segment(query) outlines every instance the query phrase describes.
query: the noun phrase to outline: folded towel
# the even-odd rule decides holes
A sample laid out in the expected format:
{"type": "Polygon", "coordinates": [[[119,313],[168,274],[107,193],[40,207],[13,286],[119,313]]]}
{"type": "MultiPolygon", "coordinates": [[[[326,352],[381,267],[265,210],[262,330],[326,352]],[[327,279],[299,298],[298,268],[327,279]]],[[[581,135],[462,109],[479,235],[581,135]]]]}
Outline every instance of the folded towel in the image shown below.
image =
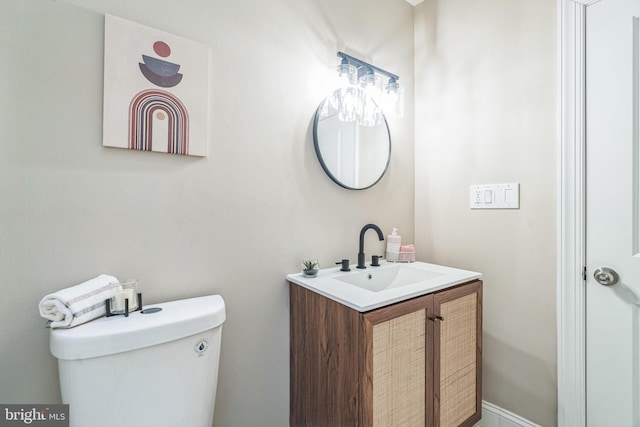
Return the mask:
{"type": "Polygon", "coordinates": [[[118,287],[109,284],[114,283],[119,283],[115,277],[103,274],[92,279],[77,285],[57,291],[42,298],[39,304],[40,315],[44,318],[49,320],[49,327],[54,328],[70,328],[102,316],[106,314],[105,300],[114,296],[118,291],[118,287]]]}

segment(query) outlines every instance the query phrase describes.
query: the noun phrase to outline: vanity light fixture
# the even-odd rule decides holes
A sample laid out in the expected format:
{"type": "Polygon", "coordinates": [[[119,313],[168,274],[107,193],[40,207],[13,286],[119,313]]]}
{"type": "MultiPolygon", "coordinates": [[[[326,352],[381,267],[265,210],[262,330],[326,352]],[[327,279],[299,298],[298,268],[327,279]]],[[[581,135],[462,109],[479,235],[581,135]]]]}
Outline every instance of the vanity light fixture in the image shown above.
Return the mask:
{"type": "Polygon", "coordinates": [[[357,121],[364,126],[374,126],[380,123],[383,117],[382,112],[388,117],[397,118],[402,117],[404,113],[404,104],[403,88],[398,84],[399,76],[349,55],[339,51],[336,55],[342,59],[338,67],[338,74],[341,80],[342,87],[333,93],[331,107],[338,111],[339,118],[343,121],[357,121]],[[383,86],[383,78],[388,80],[383,86]]]}

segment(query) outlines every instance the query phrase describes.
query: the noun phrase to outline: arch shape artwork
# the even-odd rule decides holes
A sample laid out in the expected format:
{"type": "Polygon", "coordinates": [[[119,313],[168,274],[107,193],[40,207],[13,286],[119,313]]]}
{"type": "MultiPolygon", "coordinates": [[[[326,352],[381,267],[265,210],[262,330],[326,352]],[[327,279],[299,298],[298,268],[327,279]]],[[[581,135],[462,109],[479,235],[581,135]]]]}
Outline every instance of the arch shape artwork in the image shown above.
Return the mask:
{"type": "Polygon", "coordinates": [[[131,101],[129,108],[129,135],[128,148],[146,151],[158,151],[176,154],[189,154],[189,119],[188,112],[183,103],[175,96],[168,92],[155,89],[141,91],[135,95],[131,101]]]}

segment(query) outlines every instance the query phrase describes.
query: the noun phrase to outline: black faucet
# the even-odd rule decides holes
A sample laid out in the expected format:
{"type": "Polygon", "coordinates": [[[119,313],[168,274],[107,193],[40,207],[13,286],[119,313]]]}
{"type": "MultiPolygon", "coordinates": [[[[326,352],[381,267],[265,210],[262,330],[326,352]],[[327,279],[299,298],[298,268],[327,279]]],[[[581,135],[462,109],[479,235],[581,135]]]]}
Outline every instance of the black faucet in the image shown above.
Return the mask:
{"type": "Polygon", "coordinates": [[[372,229],[376,231],[378,235],[380,241],[384,241],[384,236],[381,230],[377,225],[373,224],[366,224],[362,229],[360,233],[359,242],[358,262],[357,267],[359,269],[365,269],[366,267],[365,263],[364,244],[364,235],[367,230],[372,229]]]}

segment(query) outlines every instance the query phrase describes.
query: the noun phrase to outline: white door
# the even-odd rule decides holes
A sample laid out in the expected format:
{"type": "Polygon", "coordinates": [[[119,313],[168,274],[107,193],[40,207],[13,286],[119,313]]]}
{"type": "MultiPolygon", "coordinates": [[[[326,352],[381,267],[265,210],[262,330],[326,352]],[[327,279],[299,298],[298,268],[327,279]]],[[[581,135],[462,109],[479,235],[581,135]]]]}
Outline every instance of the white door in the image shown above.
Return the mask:
{"type": "Polygon", "coordinates": [[[638,134],[639,104],[638,89],[640,85],[638,74],[640,0],[601,0],[586,7],[586,97],[587,101],[586,124],[587,249],[586,291],[587,331],[586,373],[587,427],[640,427],[640,324],[639,315],[640,293],[640,179],[638,134]],[[619,274],[619,282],[611,286],[600,285],[597,281],[606,282],[614,273],[607,275],[607,269],[598,275],[598,268],[611,269],[619,274]]]}

